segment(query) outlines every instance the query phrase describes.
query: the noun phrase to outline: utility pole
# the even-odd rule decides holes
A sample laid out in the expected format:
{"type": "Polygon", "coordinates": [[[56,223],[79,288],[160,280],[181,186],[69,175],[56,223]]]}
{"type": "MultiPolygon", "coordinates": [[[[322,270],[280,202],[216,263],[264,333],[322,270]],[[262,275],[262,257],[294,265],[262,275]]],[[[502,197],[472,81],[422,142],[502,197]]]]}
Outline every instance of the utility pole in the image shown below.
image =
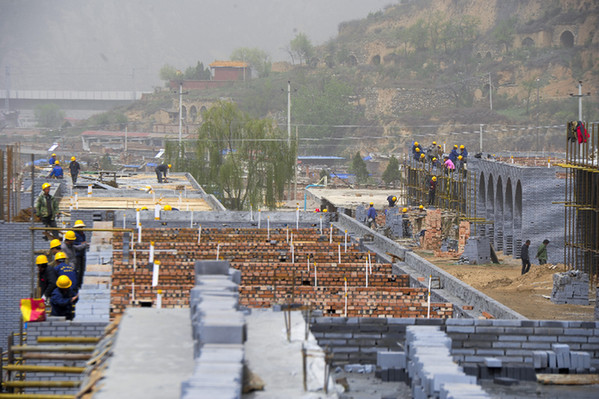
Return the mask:
{"type": "Polygon", "coordinates": [[[479,129],[480,135],[479,133],[480,141],[480,145],[479,152],[483,153],[483,124],[480,124],[479,129]]]}
{"type": "Polygon", "coordinates": [[[179,146],[179,158],[182,158],[182,105],[182,94],[183,96],[182,88],[183,82],[181,78],[179,81],[179,124],[178,128],[179,146]]]}
{"type": "Polygon", "coordinates": [[[579,81],[578,88],[578,94],[570,94],[571,97],[578,97],[578,106],[579,110],[578,115],[578,120],[580,121],[584,120],[582,118],[582,97],[585,96],[590,96],[591,93],[589,92],[585,94],[582,93],[582,81],[579,81]]]}
{"type": "Polygon", "coordinates": [[[492,91],[492,79],[490,71],[488,74],[489,93],[490,110],[493,110],[492,91]]]}
{"type": "Polygon", "coordinates": [[[291,145],[291,125],[290,121],[291,115],[291,85],[289,80],[288,83],[288,87],[287,92],[288,96],[287,101],[287,121],[288,141],[288,146],[290,149],[291,145]]]}
{"type": "Polygon", "coordinates": [[[10,110],[10,105],[9,101],[10,93],[10,67],[6,65],[5,70],[5,84],[6,90],[5,103],[5,107],[7,114],[10,110]]]}
{"type": "Polygon", "coordinates": [[[539,150],[539,91],[540,79],[538,78],[536,79],[537,87],[537,91],[536,106],[537,110],[536,111],[536,147],[537,153],[539,150]]]}

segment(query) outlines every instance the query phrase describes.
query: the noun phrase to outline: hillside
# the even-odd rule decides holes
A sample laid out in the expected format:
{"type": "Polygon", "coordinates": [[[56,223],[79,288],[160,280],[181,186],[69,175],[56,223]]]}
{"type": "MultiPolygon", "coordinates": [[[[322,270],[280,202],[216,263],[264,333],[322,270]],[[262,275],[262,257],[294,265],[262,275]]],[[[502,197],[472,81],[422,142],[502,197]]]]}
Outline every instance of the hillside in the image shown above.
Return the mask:
{"type": "Polygon", "coordinates": [[[599,55],[599,3],[588,0],[523,0],[420,0],[402,2],[365,18],[340,24],[338,36],[316,49],[303,65],[294,65],[290,70],[225,89],[193,93],[186,99],[187,105],[224,97],[233,98],[245,110],[256,116],[272,116],[282,124],[286,124],[286,80],[293,81],[292,124],[297,125],[299,137],[312,139],[299,147],[302,153],[351,153],[357,151],[391,153],[403,152],[414,137],[426,142],[436,139],[451,144],[458,141],[477,149],[481,123],[485,133],[485,150],[494,152],[539,150],[562,151],[564,127],[551,128],[577,118],[578,103],[568,95],[576,92],[578,80],[583,81],[583,90],[592,94],[584,99],[583,120],[598,120],[599,55]]]}

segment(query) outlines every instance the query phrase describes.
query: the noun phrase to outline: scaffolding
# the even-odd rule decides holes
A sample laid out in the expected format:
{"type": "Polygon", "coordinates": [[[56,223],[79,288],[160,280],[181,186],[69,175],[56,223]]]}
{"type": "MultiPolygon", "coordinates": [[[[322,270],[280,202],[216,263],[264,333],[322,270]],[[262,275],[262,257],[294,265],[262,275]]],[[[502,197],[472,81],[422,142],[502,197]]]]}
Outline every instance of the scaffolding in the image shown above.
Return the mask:
{"type": "Polygon", "coordinates": [[[590,283],[596,285],[599,281],[599,270],[598,266],[599,254],[599,129],[598,123],[585,124],[589,136],[579,135],[577,122],[570,122],[567,126],[567,133],[566,158],[565,163],[559,165],[566,170],[565,215],[565,232],[564,261],[567,268],[579,270],[588,274],[590,283]]]}

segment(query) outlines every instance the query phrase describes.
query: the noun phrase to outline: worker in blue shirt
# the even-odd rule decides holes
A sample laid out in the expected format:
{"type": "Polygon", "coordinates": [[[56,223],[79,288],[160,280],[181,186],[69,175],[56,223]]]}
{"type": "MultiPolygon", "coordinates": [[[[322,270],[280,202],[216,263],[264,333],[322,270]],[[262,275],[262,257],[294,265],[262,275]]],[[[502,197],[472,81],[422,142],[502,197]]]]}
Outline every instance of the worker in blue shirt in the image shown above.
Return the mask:
{"type": "Polygon", "coordinates": [[[376,219],[377,214],[372,201],[369,208],[367,212],[366,223],[369,228],[373,228],[371,227],[377,228],[376,219]]]}
{"type": "Polygon", "coordinates": [[[56,288],[53,290],[50,301],[52,308],[51,316],[62,316],[66,318],[66,320],[73,320],[75,313],[74,304],[79,300],[78,294],[75,290],[73,283],[66,275],[61,275],[56,282],[56,288]]]}
{"type": "Polygon", "coordinates": [[[61,168],[60,164],[58,160],[56,160],[53,168],[49,176],[47,177],[50,178],[63,179],[64,176],[62,166],[61,168]]]}
{"type": "Polygon", "coordinates": [[[461,145],[460,148],[460,154],[462,157],[462,162],[466,163],[467,162],[468,152],[464,145],[461,145]]]}
{"type": "Polygon", "coordinates": [[[64,275],[68,277],[72,283],[75,291],[78,291],[78,281],[77,272],[74,266],[67,263],[67,256],[65,252],[60,251],[55,255],[54,259],[57,264],[55,267],[57,278],[64,275]]]}
{"type": "Polygon", "coordinates": [[[57,160],[56,155],[55,153],[52,153],[51,157],[48,162],[49,162],[49,165],[53,166],[55,164],[56,160],[57,160]]]}
{"type": "Polygon", "coordinates": [[[456,163],[458,155],[458,146],[456,145],[454,145],[452,150],[449,155],[449,158],[452,162],[454,164],[456,163]]]}

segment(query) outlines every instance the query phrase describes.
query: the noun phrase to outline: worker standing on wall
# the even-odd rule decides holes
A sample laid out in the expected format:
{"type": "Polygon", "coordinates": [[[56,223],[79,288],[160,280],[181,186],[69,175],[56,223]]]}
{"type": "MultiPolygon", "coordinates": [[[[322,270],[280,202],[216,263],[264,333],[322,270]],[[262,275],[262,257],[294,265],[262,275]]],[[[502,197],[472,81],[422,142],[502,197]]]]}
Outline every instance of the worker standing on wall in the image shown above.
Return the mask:
{"type": "Polygon", "coordinates": [[[62,245],[62,251],[67,255],[69,262],[74,268],[77,274],[77,281],[76,288],[79,289],[82,283],[85,271],[85,266],[82,261],[82,259],[79,255],[87,249],[88,245],[87,243],[76,243],[77,238],[74,231],[71,230],[66,232],[64,238],[66,239],[62,245]]]}
{"type": "Polygon", "coordinates": [[[167,175],[168,169],[170,169],[172,165],[170,164],[162,163],[164,164],[158,165],[155,169],[155,170],[157,177],[158,183],[166,182],[167,182],[167,175]]]}
{"type": "MultiPolygon", "coordinates": [[[[58,203],[54,196],[50,195],[50,190],[51,186],[49,182],[42,185],[42,192],[37,198],[35,206],[35,213],[42,221],[46,227],[57,227],[55,219],[58,215],[58,203]]],[[[52,231],[51,233],[54,237],[59,238],[58,231],[52,231]]],[[[43,237],[47,240],[46,236],[43,237]]]]}
{"type": "Polygon", "coordinates": [[[69,168],[72,180],[72,184],[75,185],[77,182],[78,175],[81,168],[79,163],[76,161],[76,157],[72,155],[71,160],[71,161],[69,165],[69,168]]]}

